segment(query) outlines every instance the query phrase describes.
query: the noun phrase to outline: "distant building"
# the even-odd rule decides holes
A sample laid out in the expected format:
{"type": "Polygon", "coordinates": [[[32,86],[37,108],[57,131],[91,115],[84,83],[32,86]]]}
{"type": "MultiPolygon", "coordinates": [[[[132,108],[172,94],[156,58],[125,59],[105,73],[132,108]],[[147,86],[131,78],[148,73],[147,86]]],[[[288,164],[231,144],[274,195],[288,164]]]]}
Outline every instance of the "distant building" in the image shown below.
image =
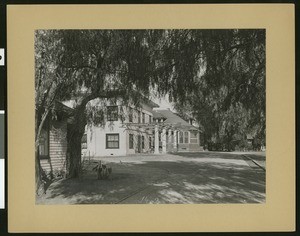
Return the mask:
{"type": "MultiPolygon", "coordinates": [[[[163,130],[166,129],[166,152],[195,151],[203,151],[202,141],[200,139],[200,132],[199,128],[193,125],[191,118],[188,122],[177,115],[168,109],[163,110],[158,110],[154,111],[155,124],[156,123],[160,124],[161,129],[159,131],[160,136],[163,137],[163,130]]],[[[163,138],[161,138],[160,146],[164,147],[163,138]]]]}

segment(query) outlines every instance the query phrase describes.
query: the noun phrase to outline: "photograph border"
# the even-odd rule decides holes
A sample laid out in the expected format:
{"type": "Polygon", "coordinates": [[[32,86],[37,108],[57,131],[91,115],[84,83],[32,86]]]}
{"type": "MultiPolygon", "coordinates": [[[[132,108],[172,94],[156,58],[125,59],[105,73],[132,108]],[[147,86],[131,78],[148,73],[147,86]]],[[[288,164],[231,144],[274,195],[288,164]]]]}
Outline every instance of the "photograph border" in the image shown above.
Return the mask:
{"type": "Polygon", "coordinates": [[[9,204],[8,211],[10,219],[8,223],[10,232],[173,232],[226,232],[273,231],[295,231],[295,122],[294,118],[295,96],[295,55],[294,8],[293,4],[211,5],[175,5],[144,5],[60,6],[14,5],[8,6],[8,18],[7,41],[9,54],[8,59],[8,142],[9,160],[8,166],[9,204]],[[34,157],[34,149],[34,70],[33,29],[91,28],[95,27],[106,29],[115,28],[189,28],[267,28],[267,111],[267,183],[265,204],[226,204],[158,205],[113,206],[109,205],[43,206],[36,206],[34,199],[34,157]],[[100,20],[95,23],[93,19],[100,20]]]}

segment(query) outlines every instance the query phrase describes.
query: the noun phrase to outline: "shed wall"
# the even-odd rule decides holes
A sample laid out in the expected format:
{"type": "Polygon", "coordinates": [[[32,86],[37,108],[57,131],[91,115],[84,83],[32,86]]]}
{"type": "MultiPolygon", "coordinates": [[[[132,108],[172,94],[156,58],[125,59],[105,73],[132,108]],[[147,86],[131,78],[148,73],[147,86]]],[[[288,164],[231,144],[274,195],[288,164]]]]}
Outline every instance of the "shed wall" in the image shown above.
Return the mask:
{"type": "Polygon", "coordinates": [[[47,172],[56,171],[65,171],[66,167],[65,163],[66,159],[67,145],[67,122],[65,121],[51,121],[49,131],[49,158],[47,159],[42,159],[41,161],[41,165],[43,169],[47,172]]]}

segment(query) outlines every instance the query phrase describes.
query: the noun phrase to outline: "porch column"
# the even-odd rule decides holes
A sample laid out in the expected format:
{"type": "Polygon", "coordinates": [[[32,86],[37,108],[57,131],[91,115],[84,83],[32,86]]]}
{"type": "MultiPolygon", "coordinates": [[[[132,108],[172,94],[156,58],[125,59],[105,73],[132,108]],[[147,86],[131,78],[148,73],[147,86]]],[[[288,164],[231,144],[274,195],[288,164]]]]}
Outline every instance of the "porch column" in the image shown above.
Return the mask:
{"type": "Polygon", "coordinates": [[[166,153],[166,130],[167,129],[163,128],[162,133],[162,153],[166,153]]]}
{"type": "Polygon", "coordinates": [[[155,135],[154,150],[154,154],[159,154],[159,134],[158,125],[155,125],[155,135]]]}
{"type": "Polygon", "coordinates": [[[170,152],[172,149],[172,129],[169,129],[168,132],[168,141],[167,148],[170,152]]]}
{"type": "Polygon", "coordinates": [[[173,135],[174,136],[173,139],[174,137],[173,143],[173,147],[176,152],[177,150],[177,130],[172,131],[174,132],[173,135]]]}

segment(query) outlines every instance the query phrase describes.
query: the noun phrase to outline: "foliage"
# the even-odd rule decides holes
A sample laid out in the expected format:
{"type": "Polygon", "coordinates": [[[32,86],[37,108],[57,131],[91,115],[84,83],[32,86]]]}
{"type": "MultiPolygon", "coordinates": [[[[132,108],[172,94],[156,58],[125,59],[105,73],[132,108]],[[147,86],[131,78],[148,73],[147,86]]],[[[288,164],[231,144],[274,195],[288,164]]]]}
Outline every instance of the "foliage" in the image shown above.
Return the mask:
{"type": "Polygon", "coordinates": [[[192,116],[204,127],[207,141],[226,144],[228,149],[235,145],[237,139],[243,140],[245,135],[251,132],[263,143],[265,130],[265,30],[260,30],[38,30],[35,34],[36,83],[36,137],[38,143],[39,131],[43,125],[43,121],[49,114],[55,118],[55,108],[53,104],[55,100],[74,100],[73,123],[68,128],[68,143],[67,170],[69,176],[77,176],[80,168],[81,148],[81,139],[86,124],[91,123],[104,124],[105,107],[108,100],[112,101],[121,100],[126,104],[131,103],[138,106],[141,98],[148,97],[154,90],[158,96],[168,95],[169,99],[176,104],[176,109],[181,113],[187,113],[192,116]],[[100,105],[94,106],[93,101],[98,100],[100,105]]]}
{"type": "MultiPolygon", "coordinates": [[[[152,71],[155,64],[152,59],[153,55],[152,48],[155,48],[154,44],[157,44],[158,36],[164,31],[126,30],[52,30],[46,31],[42,30],[36,32],[36,97],[37,111],[40,107],[46,111],[51,109],[53,115],[56,112],[52,102],[56,99],[61,100],[74,99],[74,109],[73,113],[74,123],[68,126],[68,136],[67,175],[72,176],[77,176],[79,172],[81,152],[80,143],[81,138],[84,132],[85,125],[89,122],[103,124],[104,119],[104,110],[105,105],[108,100],[112,101],[121,100],[126,104],[132,103],[138,106],[141,97],[148,97],[151,85],[152,86],[149,73],[152,71]],[[99,98],[103,105],[99,106],[92,106],[92,102],[99,98]],[[46,105],[43,100],[49,101],[46,105]]],[[[41,127],[43,124],[39,115],[36,125],[41,127]]]]}
{"type": "MultiPolygon", "coordinates": [[[[242,145],[246,138],[246,134],[251,134],[262,146],[265,142],[265,30],[208,30],[202,31],[191,32],[199,47],[197,50],[201,55],[202,59],[196,83],[193,83],[193,89],[191,89],[188,98],[177,102],[176,107],[181,113],[186,113],[186,107],[193,111],[193,115],[204,128],[206,136],[206,142],[227,144],[226,147],[218,147],[218,149],[224,149],[231,150],[233,145],[242,145]]],[[[189,47],[188,43],[185,47],[189,47]]]]}

